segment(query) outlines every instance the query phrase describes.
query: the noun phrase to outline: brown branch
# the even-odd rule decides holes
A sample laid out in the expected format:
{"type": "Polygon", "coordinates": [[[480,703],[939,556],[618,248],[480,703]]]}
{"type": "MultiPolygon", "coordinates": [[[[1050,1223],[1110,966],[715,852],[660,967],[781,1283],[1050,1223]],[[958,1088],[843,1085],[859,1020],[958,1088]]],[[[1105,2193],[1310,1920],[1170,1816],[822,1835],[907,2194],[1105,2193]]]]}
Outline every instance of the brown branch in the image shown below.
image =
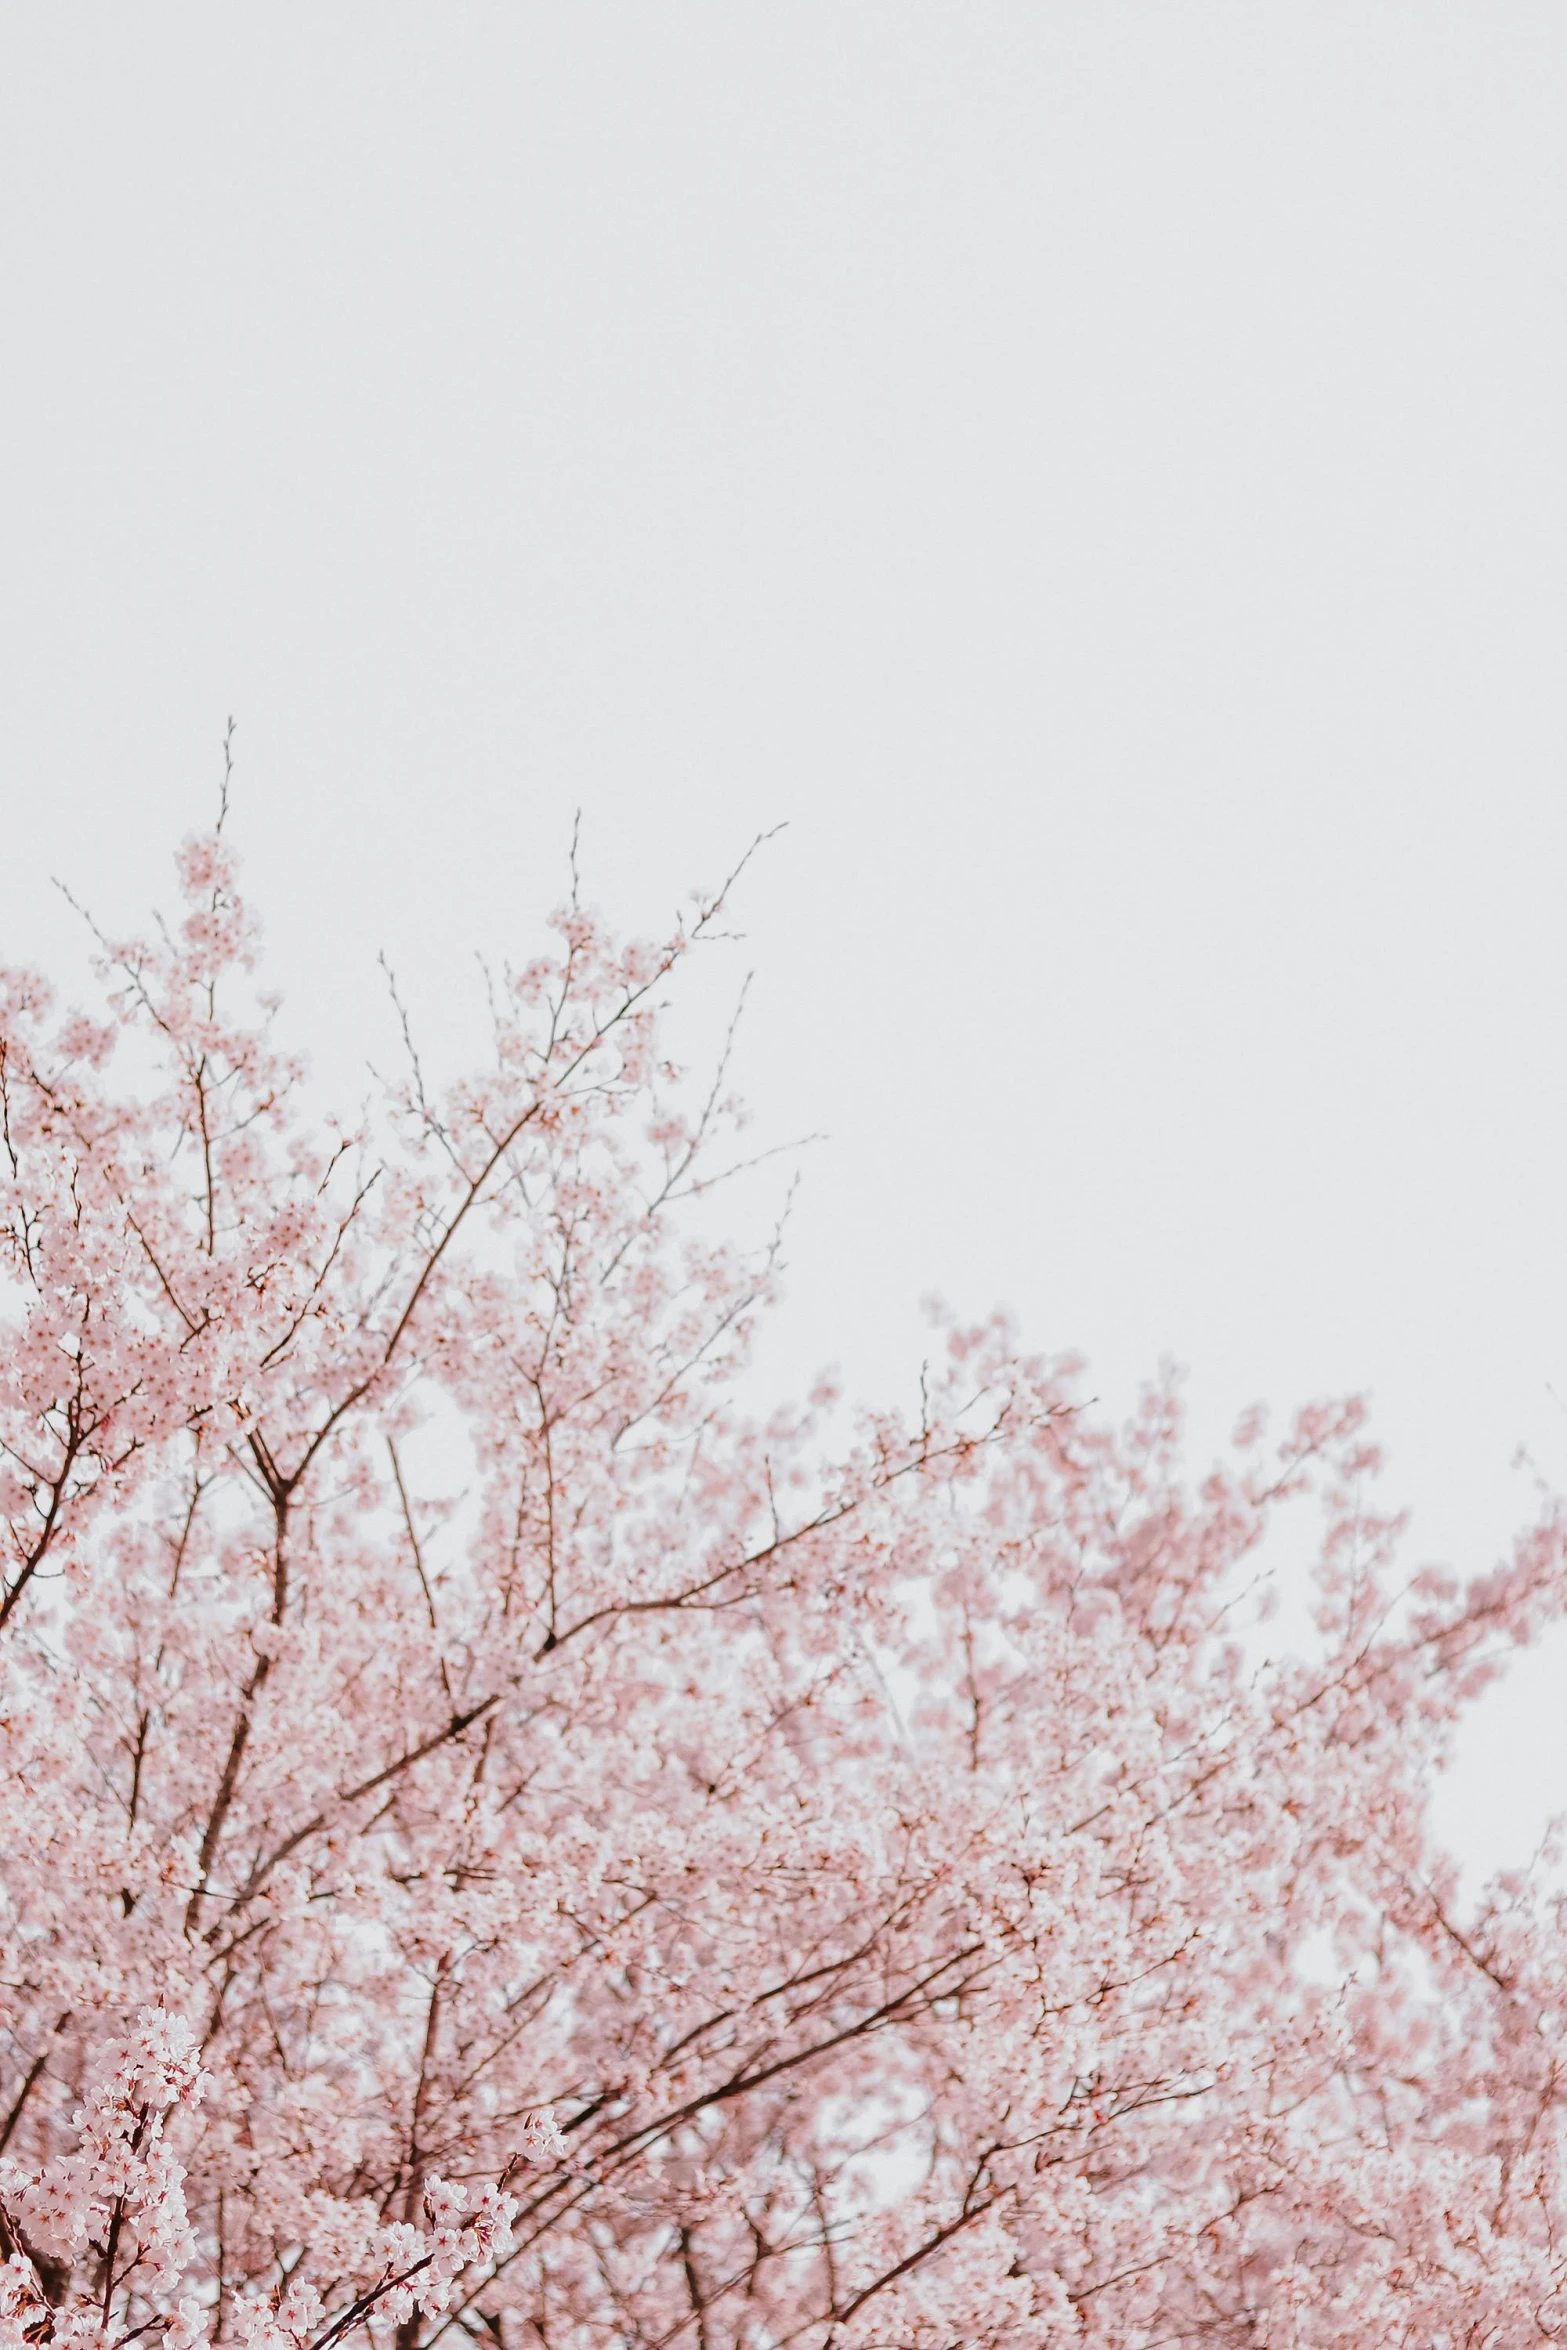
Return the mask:
{"type": "Polygon", "coordinates": [[[24,2078],[19,2091],[0,2130],[0,2153],[4,2152],[23,2113],[35,2084],[44,2071],[47,2059],[42,2052],[34,2060],[24,2078]]]}
{"type": "MultiPolygon", "coordinates": [[[[423,1560],[421,1547],[414,1523],[411,1506],[394,1441],[388,1437],[387,1444],[395,1483],[417,1575],[424,1598],[431,1630],[438,1633],[439,1629],[433,1600],[423,1560]]],[[[445,1670],[443,1661],[441,1669],[444,1682],[445,1670]]]]}
{"type": "Polygon", "coordinates": [[[537,1119],[551,1096],[558,1099],[572,1078],[666,976],[680,952],[701,938],[720,911],[728,894],[754,854],[780,827],[756,837],[692,927],[690,937],[664,949],[648,979],[626,991],[610,1017],[595,1027],[585,1043],[571,1056],[546,1093],[540,1093],[495,1142],[478,1173],[472,1177],[436,1244],[427,1254],[373,1370],[355,1384],[331,1411],[307,1446],[289,1482],[296,1485],[341,1419],[369,1393],[393,1360],[428,1287],[456,1235],[479,1200],[490,1177],[523,1132],[537,1119]]]}
{"type": "MultiPolygon", "coordinates": [[[[183,1929],[187,1939],[193,1931],[200,1904],[206,1896],[211,1870],[237,1786],[239,1773],[254,1718],[254,1706],[271,1672],[271,1651],[259,1655],[244,1689],[231,1738],[229,1752],[198,1855],[198,1879],[187,1906],[183,1929]]],[[[274,1520],[273,1599],[268,1621],[275,1630],[281,1627],[287,1607],[288,1581],[287,1553],[289,1488],[273,1473],[274,1520]]],[[[252,1449],[265,1475],[272,1465],[258,1431],[251,1438],[252,1449]]]]}
{"type": "MultiPolygon", "coordinates": [[[[622,1616],[694,1608],[722,1583],[761,1565],[798,1542],[831,1529],[863,1507],[863,1498],[857,1496],[817,1515],[789,1533],[777,1536],[764,1546],[678,1592],[663,1598],[610,1602],[581,1619],[564,1633],[549,1636],[535,1653],[535,1663],[601,1622],[622,1616]]],[[[877,1494],[907,1475],[920,1473],[949,1458],[961,1459],[991,1439],[992,1431],[975,1438],[961,1438],[935,1452],[924,1450],[871,1481],[871,1491],[877,1494]]]]}
{"type": "Polygon", "coordinates": [[[49,1482],[49,1502],[38,1539],[30,1552],[24,1552],[21,1570],[15,1581],[4,1585],[0,1606],[0,1631],[4,1627],[27,1586],[42,1563],[58,1532],[65,1498],[65,1486],[86,1439],[76,1413],[82,1385],[78,1378],[78,1395],[69,1410],[63,1456],[57,1475],[49,1482]]]}
{"type": "MultiPolygon", "coordinates": [[[[401,1754],[355,1787],[337,1793],[336,1803],[345,1808],[373,1792],[462,1733],[476,1721],[484,1717],[499,1703],[504,1692],[495,1692],[481,1702],[452,1717],[448,1723],[416,1747],[401,1754]]],[[[247,1881],[230,1899],[230,1915],[252,1899],[270,1873],[301,1844],[328,1826],[330,1816],[326,1811],[316,1813],[253,1869],[247,1881]]],[[[209,1934],[209,1940],[219,1929],[214,1927],[209,1934]]]]}
{"type": "Polygon", "coordinates": [[[695,2267],[691,2232],[688,2226],[681,2225],[678,2238],[682,2268],[692,2312],[697,2326],[699,2350],[709,2350],[709,2335],[706,2319],[706,2302],[701,2290],[695,2267]]]}
{"type": "Polygon", "coordinates": [[[863,2289],[842,2310],[833,2310],[831,2320],[834,2328],[847,2325],[858,2311],[876,2295],[931,2256],[960,2232],[988,2213],[1003,2197],[1004,2190],[985,2201],[961,2212],[944,2227],[934,2232],[926,2241],[863,2289]]]}
{"type": "MultiPolygon", "coordinates": [[[[803,2066],[841,2046],[887,2026],[953,1968],[978,1955],[984,1945],[976,1941],[945,1958],[876,2009],[822,2039],[750,2071],[743,2070],[716,2087],[701,2092],[657,2118],[638,2127],[603,2150],[597,2160],[608,2161],[631,2150],[641,2151],[695,2114],[747,2094],[772,2079],[803,2066]]],[[[935,1996],[954,1996],[950,1991],[935,1996]]]]}
{"type": "Polygon", "coordinates": [[[231,1738],[229,1751],[207,1823],[198,1858],[198,1880],[188,1902],[184,1923],[186,1938],[191,1934],[201,1902],[207,1897],[208,1881],[237,1785],[239,1771],[250,1735],[253,1703],[264,1687],[272,1661],[269,1655],[260,1656],[246,1684],[231,1738]]]}

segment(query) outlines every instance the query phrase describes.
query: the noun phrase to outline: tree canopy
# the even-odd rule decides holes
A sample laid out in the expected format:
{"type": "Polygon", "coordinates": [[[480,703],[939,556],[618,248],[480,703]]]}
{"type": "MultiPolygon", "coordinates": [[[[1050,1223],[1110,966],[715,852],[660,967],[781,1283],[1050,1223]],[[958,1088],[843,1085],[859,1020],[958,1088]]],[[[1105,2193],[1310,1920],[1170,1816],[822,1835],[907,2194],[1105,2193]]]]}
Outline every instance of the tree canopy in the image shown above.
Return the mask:
{"type": "Polygon", "coordinates": [[[1462,1707],[1564,1604],[1564,1521],[1551,1507],[1487,1575],[1401,1579],[1360,1405],[1314,1405],[1277,1436],[1255,1415],[1211,1474],[1185,1479],[1175,1389],[1155,1383],[1129,1427],[1095,1414],[1073,1361],[1030,1355],[1005,1321],[945,1324],[917,1414],[846,1411],[829,1387],[766,1419],[742,1409],[736,1383],[779,1280],[775,1249],[718,1244],[692,1206],[733,1160],[734,1104],[670,1065],[663,1000],[722,897],[655,943],[620,944],[575,900],[555,918],[553,950],[495,983],[485,1048],[460,1082],[428,1091],[416,1055],[370,1111],[315,1124],[254,972],[256,937],[222,827],[180,851],[181,915],[140,941],[101,940],[99,1007],[60,1011],[40,978],[9,972],[0,993],[0,1537],[0,2342],[322,2350],[363,2327],[407,2350],[465,2334],[495,2350],[1002,2350],[1003,2345],[1525,2345],[1565,2336],[1563,1919],[1548,1892],[1505,1879],[1464,1909],[1427,1798],[1462,1707]],[[1247,1567],[1280,1512],[1307,1504],[1314,1634],[1271,1655],[1244,1624],[1247,1567]],[[464,1474],[431,1490],[432,1429],[464,1474]]]}

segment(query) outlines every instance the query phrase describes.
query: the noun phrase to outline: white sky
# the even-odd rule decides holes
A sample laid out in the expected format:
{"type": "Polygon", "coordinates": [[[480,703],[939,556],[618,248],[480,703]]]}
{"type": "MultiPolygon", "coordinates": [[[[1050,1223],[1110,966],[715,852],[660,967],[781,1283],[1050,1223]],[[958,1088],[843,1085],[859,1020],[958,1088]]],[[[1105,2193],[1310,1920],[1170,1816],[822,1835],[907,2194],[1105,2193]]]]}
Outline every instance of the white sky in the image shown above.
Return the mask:
{"type": "MultiPolygon", "coordinates": [[[[765,1367],[781,1383],[835,1358],[861,1389],[908,1394],[928,1288],[975,1312],[1009,1300],[1037,1345],[1082,1348],[1114,1401],[1164,1352],[1189,1363],[1200,1456],[1246,1402],[1370,1386],[1419,1554],[1484,1565],[1531,1502],[1508,1462],[1520,1439],[1567,1486],[1563,876],[1567,876],[1567,15],[1557,6],[864,5],[49,6],[0,17],[2,953],[62,964],[79,946],[45,878],[59,871],[114,926],[164,888],[170,843],[210,813],[224,717],[240,718],[237,832],[321,1074],[357,1090],[364,1056],[390,1051],[375,951],[389,949],[427,1036],[471,1013],[470,950],[530,950],[580,802],[589,893],[645,929],[766,825],[788,818],[742,898],[755,986],[741,1073],[767,1137],[823,1127],[792,1232],[792,1300],[765,1367]]],[[[1562,1643],[1478,1724],[1447,1813],[1474,1859],[1517,1857],[1567,1789],[1562,1643]]]]}

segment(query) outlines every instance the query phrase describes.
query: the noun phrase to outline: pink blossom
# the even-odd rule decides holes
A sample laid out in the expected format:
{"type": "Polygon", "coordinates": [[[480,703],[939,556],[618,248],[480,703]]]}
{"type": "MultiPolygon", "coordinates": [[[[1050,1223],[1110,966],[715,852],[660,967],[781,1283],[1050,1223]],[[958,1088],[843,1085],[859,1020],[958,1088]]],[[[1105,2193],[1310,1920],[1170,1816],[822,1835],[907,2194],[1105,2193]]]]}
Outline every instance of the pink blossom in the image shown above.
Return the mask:
{"type": "Polygon", "coordinates": [[[1427,1791],[1466,1703],[1564,1609],[1564,1520],[1553,1504],[1485,1576],[1403,1575],[1360,1403],[1313,1403],[1277,1438],[1251,1414],[1229,1460],[1185,1478],[1176,1382],[1156,1380],[1125,1429],[1092,1414],[1074,1361],[1029,1356],[1010,1323],[942,1317],[918,1412],[861,1411],[829,1451],[835,1382],[758,1424],[734,1397],[779,1277],[776,1242],[721,1243],[689,1204],[722,1181],[740,1114],[724,1082],[685,1084],[659,1031],[664,985],[717,925],[715,900],[661,942],[620,947],[575,903],[543,956],[497,987],[489,1048],[439,1094],[416,1060],[365,1116],[311,1125],[271,997],[245,994],[257,939],[226,839],[181,851],[181,920],[103,954],[104,1002],[84,1017],[26,974],[0,978],[0,2127],[0,2350],[129,2342],[324,2350],[362,2330],[411,2350],[443,2335],[594,2350],[635,2342],[714,2350],[1274,2344],[1275,2350],[1532,2345],[1567,2334],[1567,1918],[1535,1874],[1509,1874],[1465,1908],[1430,1826],[1427,1791]],[[1254,1553],[1286,1510],[1312,1563],[1313,1636],[1298,1655],[1265,1653],[1244,1600],[1254,1553]]]}

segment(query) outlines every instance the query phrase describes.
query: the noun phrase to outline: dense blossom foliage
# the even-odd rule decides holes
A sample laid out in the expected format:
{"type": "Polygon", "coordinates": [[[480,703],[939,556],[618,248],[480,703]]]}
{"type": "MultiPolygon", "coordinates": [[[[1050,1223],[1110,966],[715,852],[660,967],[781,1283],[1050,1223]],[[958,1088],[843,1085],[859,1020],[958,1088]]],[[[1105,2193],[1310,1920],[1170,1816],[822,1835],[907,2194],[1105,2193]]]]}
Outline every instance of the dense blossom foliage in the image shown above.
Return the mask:
{"type": "Polygon", "coordinates": [[[1074,1365],[1023,1356],[1006,1326],[947,1327],[916,1416],[864,1413],[840,1443],[831,1390],[758,1425],[734,1387],[777,1267],[704,1238],[690,1203],[728,1162],[724,1085],[688,1098],[657,1033],[664,982],[714,924],[710,905],[662,945],[620,948],[573,902],[551,956],[497,982],[485,1065],[437,1096],[416,1062],[372,1115],[315,1132],[250,972],[254,940],[221,830],[184,848],[180,925],[102,952],[102,1016],[57,1012],[40,980],[9,973],[0,998],[0,1537],[0,2345],[156,2342],[320,2350],[362,2327],[407,2349],[464,2332],[501,2350],[1046,2345],[1520,2345],[1567,2337],[1563,1923],[1542,1893],[1502,1883],[1466,1914],[1426,1822],[1426,1790],[1462,1705],[1562,1604],[1564,1530],[1551,1513],[1483,1580],[1398,1584],[1358,1407],[1312,1409],[1277,1442],[1257,1420],[1195,1492],[1181,1483],[1170,1389],[1115,1431],[1083,1404],[1074,1365]],[[1305,1495],[1316,1630],[1297,1658],[1269,1659],[1239,1631],[1238,1597],[1265,1531],[1305,1495]]]}

